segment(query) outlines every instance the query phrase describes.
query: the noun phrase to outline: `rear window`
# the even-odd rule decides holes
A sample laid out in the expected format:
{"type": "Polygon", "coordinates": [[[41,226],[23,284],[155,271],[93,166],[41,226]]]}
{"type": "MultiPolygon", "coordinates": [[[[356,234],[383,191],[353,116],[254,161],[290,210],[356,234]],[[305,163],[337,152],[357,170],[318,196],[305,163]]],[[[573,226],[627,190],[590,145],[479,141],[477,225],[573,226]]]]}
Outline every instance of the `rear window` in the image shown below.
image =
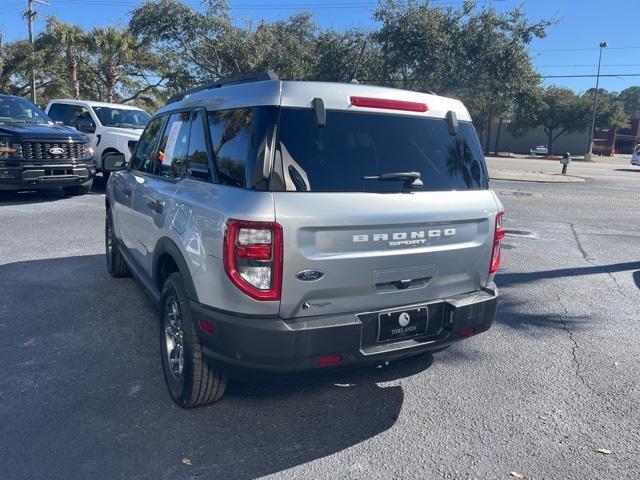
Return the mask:
{"type": "Polygon", "coordinates": [[[316,127],[313,109],[282,108],[280,112],[275,170],[271,188],[275,190],[328,192],[398,192],[403,190],[403,181],[363,180],[361,177],[400,172],[419,172],[424,185],[422,191],[487,189],[488,181],[484,160],[476,132],[471,123],[460,122],[458,136],[450,135],[447,120],[401,115],[338,111],[327,111],[325,128],[316,127]]]}

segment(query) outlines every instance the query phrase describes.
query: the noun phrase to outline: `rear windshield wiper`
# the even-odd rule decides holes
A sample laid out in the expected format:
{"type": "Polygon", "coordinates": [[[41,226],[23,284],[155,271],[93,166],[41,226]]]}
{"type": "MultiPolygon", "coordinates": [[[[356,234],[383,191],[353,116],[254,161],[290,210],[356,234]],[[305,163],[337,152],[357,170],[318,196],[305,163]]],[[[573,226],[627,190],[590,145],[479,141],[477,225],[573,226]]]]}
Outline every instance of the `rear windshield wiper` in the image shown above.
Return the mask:
{"type": "Polygon", "coordinates": [[[386,173],[378,175],[366,176],[361,176],[362,180],[394,181],[404,181],[404,188],[422,188],[423,184],[420,173],[414,171],[412,172],[398,172],[386,173]]]}

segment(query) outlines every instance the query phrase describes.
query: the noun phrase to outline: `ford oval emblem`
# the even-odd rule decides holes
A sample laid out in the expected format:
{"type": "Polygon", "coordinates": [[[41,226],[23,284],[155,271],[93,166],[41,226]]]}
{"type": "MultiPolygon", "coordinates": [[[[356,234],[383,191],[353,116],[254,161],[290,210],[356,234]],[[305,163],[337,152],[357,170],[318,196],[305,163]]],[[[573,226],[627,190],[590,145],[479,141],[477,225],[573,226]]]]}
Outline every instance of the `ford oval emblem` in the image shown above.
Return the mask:
{"type": "Polygon", "coordinates": [[[304,270],[296,273],[296,278],[302,281],[315,281],[320,279],[324,276],[324,272],[317,270],[304,270]]]}
{"type": "Polygon", "coordinates": [[[49,151],[52,155],[60,155],[64,153],[64,148],[58,147],[52,147],[54,148],[50,148],[49,151]]]}

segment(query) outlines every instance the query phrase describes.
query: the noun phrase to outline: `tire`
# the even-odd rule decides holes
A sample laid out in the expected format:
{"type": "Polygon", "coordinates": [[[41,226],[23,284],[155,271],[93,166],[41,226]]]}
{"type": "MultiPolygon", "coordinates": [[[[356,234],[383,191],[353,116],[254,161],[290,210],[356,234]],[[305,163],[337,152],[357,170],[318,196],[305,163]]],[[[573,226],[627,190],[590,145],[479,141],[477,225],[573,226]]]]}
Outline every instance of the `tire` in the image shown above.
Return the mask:
{"type": "Polygon", "coordinates": [[[105,224],[105,249],[107,264],[107,268],[110,275],[115,278],[127,277],[131,275],[130,271],[117,244],[116,238],[113,231],[113,223],[111,211],[108,209],[106,213],[105,224]]]}
{"type": "Polygon", "coordinates": [[[176,404],[184,408],[190,408],[207,405],[217,401],[223,396],[228,378],[210,367],[203,358],[201,345],[198,338],[190,310],[188,297],[180,273],[172,273],[167,279],[164,285],[161,298],[160,321],[159,335],[160,339],[160,349],[165,379],[169,392],[176,404]]]}
{"type": "Polygon", "coordinates": [[[87,193],[92,189],[93,179],[92,179],[80,185],[63,187],[63,190],[66,195],[73,196],[78,196],[83,195],[87,193]]]}

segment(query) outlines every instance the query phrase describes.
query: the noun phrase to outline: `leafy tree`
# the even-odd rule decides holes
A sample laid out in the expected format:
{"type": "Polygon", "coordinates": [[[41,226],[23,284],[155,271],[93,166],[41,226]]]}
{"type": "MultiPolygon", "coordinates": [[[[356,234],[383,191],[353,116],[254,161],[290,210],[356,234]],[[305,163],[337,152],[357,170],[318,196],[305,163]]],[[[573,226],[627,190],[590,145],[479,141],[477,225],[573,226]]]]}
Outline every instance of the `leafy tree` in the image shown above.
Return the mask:
{"type": "Polygon", "coordinates": [[[628,88],[624,90],[619,94],[617,99],[623,103],[625,112],[628,116],[633,117],[640,117],[640,86],[634,86],[628,88]]]}
{"type": "MultiPolygon", "coordinates": [[[[601,131],[627,126],[628,121],[628,117],[625,113],[624,104],[618,100],[618,96],[603,89],[599,89],[597,101],[595,123],[595,129],[601,131]]],[[[583,94],[581,98],[590,113],[589,123],[593,116],[593,106],[595,89],[589,89],[583,94]]]]}
{"type": "Polygon", "coordinates": [[[516,109],[509,128],[515,134],[522,134],[531,129],[541,127],[547,136],[547,145],[550,155],[553,151],[553,144],[563,134],[584,131],[590,121],[588,104],[570,89],[551,86],[544,89],[540,89],[532,93],[527,102],[519,104],[516,109]]]}
{"type": "Polygon", "coordinates": [[[64,55],[68,79],[71,90],[75,99],[80,98],[80,81],[78,77],[78,69],[80,50],[82,50],[86,43],[86,33],[78,26],[65,23],[58,20],[54,17],[49,17],[47,24],[47,29],[40,39],[44,47],[54,52],[61,51],[64,55]]]}

